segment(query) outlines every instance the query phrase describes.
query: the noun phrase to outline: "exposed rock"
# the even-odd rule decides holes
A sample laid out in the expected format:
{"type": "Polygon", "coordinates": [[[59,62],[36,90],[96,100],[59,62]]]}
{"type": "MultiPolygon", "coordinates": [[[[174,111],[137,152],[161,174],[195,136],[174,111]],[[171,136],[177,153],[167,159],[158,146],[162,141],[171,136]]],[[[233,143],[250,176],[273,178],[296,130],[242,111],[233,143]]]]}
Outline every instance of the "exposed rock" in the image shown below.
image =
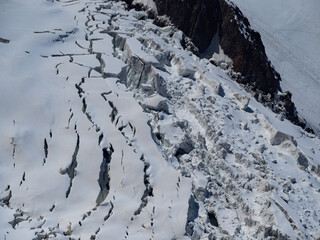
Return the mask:
{"type": "Polygon", "coordinates": [[[245,119],[241,124],[241,128],[244,130],[249,130],[248,125],[248,123],[245,119]]]}
{"type": "Polygon", "coordinates": [[[192,240],[200,240],[200,236],[201,237],[196,231],[194,232],[193,233],[191,239],[192,240]]]}
{"type": "Polygon", "coordinates": [[[242,83],[252,85],[254,89],[258,89],[266,93],[269,93],[273,95],[276,90],[280,90],[280,75],[275,71],[266,55],[264,46],[261,40],[260,34],[251,29],[248,19],[244,17],[239,8],[231,4],[224,0],[219,0],[222,19],[219,35],[220,37],[220,44],[225,54],[233,60],[233,67],[234,71],[242,73],[243,78],[238,81],[242,83]]]}
{"type": "Polygon", "coordinates": [[[267,239],[273,239],[284,240],[288,240],[290,239],[289,236],[283,234],[278,230],[279,229],[275,230],[271,227],[268,227],[264,229],[264,238],[267,239]]]}
{"type": "Polygon", "coordinates": [[[218,26],[217,24],[220,20],[220,14],[218,14],[219,4],[217,0],[203,0],[199,1],[195,0],[189,0],[185,1],[181,0],[174,1],[166,0],[157,0],[155,1],[157,8],[158,14],[162,15],[166,15],[170,17],[171,21],[189,37],[190,37],[198,48],[199,48],[200,52],[204,52],[208,48],[214,35],[218,30],[218,26]],[[179,9],[179,14],[177,14],[177,9],[179,9]]]}
{"type": "Polygon", "coordinates": [[[131,3],[136,4],[141,4],[145,5],[150,9],[154,11],[156,11],[156,7],[153,1],[143,0],[135,0],[131,3]]]}
{"type": "Polygon", "coordinates": [[[304,169],[308,168],[309,165],[308,160],[300,151],[297,158],[297,163],[302,167],[300,168],[304,169]]]}
{"type": "Polygon", "coordinates": [[[0,37],[0,43],[2,43],[6,44],[10,43],[10,40],[6,39],[0,37]]]}
{"type": "Polygon", "coordinates": [[[265,106],[269,108],[274,112],[278,114],[278,118],[282,120],[283,120],[284,117],[296,125],[300,126],[308,132],[314,134],[314,131],[308,125],[305,120],[300,118],[294,104],[291,99],[292,95],[289,91],[287,91],[283,93],[279,92],[280,93],[275,94],[274,98],[269,94],[265,94],[258,90],[257,90],[254,95],[255,98],[265,106]]]}
{"type": "Polygon", "coordinates": [[[280,100],[278,104],[282,105],[283,109],[282,112],[284,112],[287,119],[294,123],[295,124],[300,126],[307,131],[311,133],[315,133],[314,132],[308,125],[305,120],[300,118],[296,109],[294,102],[292,102],[292,93],[288,91],[285,92],[280,94],[279,95],[280,100]]]}
{"type": "Polygon", "coordinates": [[[266,55],[264,47],[261,40],[260,34],[251,29],[249,22],[243,15],[238,7],[224,0],[203,0],[199,1],[193,0],[178,0],[173,2],[168,0],[155,0],[159,15],[168,15],[174,24],[193,40],[194,44],[198,47],[200,53],[204,53],[209,47],[214,50],[211,55],[215,52],[219,51],[219,45],[228,57],[232,59],[234,72],[241,72],[243,77],[238,79],[239,82],[250,85],[255,89],[259,89],[264,92],[274,94],[275,90],[280,90],[280,76],[273,68],[266,55]],[[176,9],[179,9],[179,14],[176,14],[176,9]],[[217,41],[213,41],[215,37],[217,41]]]}

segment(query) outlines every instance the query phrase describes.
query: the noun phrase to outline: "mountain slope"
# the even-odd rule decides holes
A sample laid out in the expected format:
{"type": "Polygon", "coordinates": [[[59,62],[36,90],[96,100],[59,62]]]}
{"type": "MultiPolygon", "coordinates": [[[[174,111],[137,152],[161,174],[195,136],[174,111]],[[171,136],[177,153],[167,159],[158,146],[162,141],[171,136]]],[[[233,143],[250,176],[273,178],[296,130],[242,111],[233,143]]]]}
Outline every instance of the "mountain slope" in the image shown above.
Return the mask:
{"type": "Polygon", "coordinates": [[[161,28],[153,24],[146,12],[129,10],[122,1],[101,1],[27,2],[5,2],[1,15],[6,24],[0,33],[0,37],[11,41],[1,44],[1,97],[0,194],[0,235],[5,239],[194,239],[296,239],[313,239],[319,237],[319,170],[320,139],[280,118],[259,103],[229,77],[229,72],[216,67],[206,59],[201,59],[182,47],[182,32],[171,26],[161,28]]]}
{"type": "Polygon", "coordinates": [[[247,20],[242,14],[237,7],[230,4],[226,0],[203,1],[197,1],[193,0],[172,2],[165,0],[155,0],[157,10],[160,15],[164,14],[170,17],[173,23],[189,37],[199,49],[200,55],[211,58],[214,53],[219,54],[225,54],[231,59],[233,70],[242,74],[237,80],[239,82],[247,84],[255,90],[259,90],[265,93],[269,93],[273,96],[276,91],[280,90],[279,84],[280,78],[268,60],[259,34],[251,29],[247,20]],[[180,9],[180,14],[176,14],[176,9],[180,9]]]}
{"type": "MultiPolygon", "coordinates": [[[[292,122],[313,133],[313,130],[305,120],[299,116],[294,104],[291,99],[291,92],[282,92],[280,85],[281,78],[279,73],[276,71],[266,55],[264,46],[261,40],[260,34],[252,29],[248,20],[236,5],[229,1],[225,0],[203,1],[187,0],[189,1],[178,1],[156,0],[150,5],[156,5],[157,7],[155,23],[161,26],[167,20],[166,16],[181,30],[191,39],[196,48],[190,44],[190,40],[186,38],[183,41],[183,46],[193,50],[194,53],[201,57],[209,58],[212,63],[225,69],[230,67],[230,73],[234,80],[244,85],[260,102],[269,107],[275,112],[283,115],[292,122]],[[180,9],[180,13],[176,14],[176,9],[180,9]]],[[[143,9],[142,3],[137,3],[127,0],[132,7],[143,9]]],[[[151,10],[151,15],[154,15],[155,10],[151,10]]]]}
{"type": "Polygon", "coordinates": [[[320,84],[319,78],[320,74],[319,60],[320,50],[318,46],[320,35],[320,30],[318,24],[320,17],[318,13],[320,6],[319,1],[314,0],[305,2],[298,0],[288,2],[286,1],[269,1],[231,0],[236,3],[250,20],[252,27],[260,33],[268,56],[278,72],[281,74],[282,81],[280,86],[285,90],[290,90],[293,94],[293,99],[300,115],[307,120],[310,125],[319,135],[320,131],[320,123],[318,119],[320,114],[318,106],[320,102],[318,91],[320,84]]]}

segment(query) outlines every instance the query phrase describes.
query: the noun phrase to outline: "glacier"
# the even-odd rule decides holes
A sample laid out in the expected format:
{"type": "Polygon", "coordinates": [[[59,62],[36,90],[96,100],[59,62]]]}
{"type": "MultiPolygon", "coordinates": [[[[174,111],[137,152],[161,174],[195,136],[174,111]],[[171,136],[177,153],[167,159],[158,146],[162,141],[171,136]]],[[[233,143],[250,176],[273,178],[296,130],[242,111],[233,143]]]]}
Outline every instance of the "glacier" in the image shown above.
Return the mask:
{"type": "Polygon", "coordinates": [[[30,239],[155,239],[159,240],[240,239],[320,239],[320,206],[320,141],[318,136],[307,132],[266,108],[231,77],[228,69],[219,68],[182,47],[182,33],[172,25],[161,27],[155,25],[146,12],[129,9],[123,1],[80,0],[38,1],[1,0],[0,17],[1,21],[0,36],[4,40],[0,42],[0,70],[1,76],[0,99],[0,132],[0,237],[7,240],[30,239]]]}

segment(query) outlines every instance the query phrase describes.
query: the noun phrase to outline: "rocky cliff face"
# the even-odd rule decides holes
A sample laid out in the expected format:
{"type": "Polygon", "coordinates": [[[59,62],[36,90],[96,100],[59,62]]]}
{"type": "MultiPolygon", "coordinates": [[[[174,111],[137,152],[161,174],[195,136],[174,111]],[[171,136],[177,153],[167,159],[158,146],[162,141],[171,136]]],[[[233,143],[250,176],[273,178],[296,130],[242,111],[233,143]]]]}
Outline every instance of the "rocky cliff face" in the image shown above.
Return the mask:
{"type": "Polygon", "coordinates": [[[260,34],[251,29],[249,22],[246,17],[244,17],[238,7],[231,5],[224,0],[219,0],[221,17],[222,21],[219,25],[220,29],[219,35],[220,37],[220,44],[225,53],[233,60],[233,67],[236,72],[241,72],[244,77],[240,82],[252,85],[254,89],[258,89],[268,93],[273,94],[275,90],[280,90],[280,76],[272,66],[266,55],[264,46],[261,40],[260,34]]]}
{"type": "MultiPolygon", "coordinates": [[[[173,2],[168,0],[156,0],[157,10],[160,15],[164,14],[169,16],[172,22],[188,36],[192,39],[194,43],[198,48],[200,53],[204,53],[209,48],[211,44],[219,44],[226,55],[232,59],[233,63],[233,71],[242,73],[242,77],[238,79],[239,82],[250,85],[254,90],[258,89],[265,93],[269,93],[273,95],[275,91],[280,90],[280,76],[271,65],[267,58],[263,44],[261,40],[260,34],[251,29],[249,22],[243,15],[238,7],[224,0],[185,0],[178,0],[173,2]],[[218,36],[218,41],[212,41],[214,36],[218,36]]],[[[219,45],[212,48],[219,49],[219,45]]]]}
{"type": "Polygon", "coordinates": [[[213,37],[219,30],[219,23],[221,22],[220,5],[218,0],[204,0],[200,1],[196,0],[191,0],[185,1],[179,0],[174,2],[166,0],[157,0],[155,2],[157,6],[158,13],[161,15],[165,14],[165,15],[169,16],[173,23],[189,37],[193,40],[194,44],[198,47],[200,52],[204,52],[209,46],[213,37]]]}

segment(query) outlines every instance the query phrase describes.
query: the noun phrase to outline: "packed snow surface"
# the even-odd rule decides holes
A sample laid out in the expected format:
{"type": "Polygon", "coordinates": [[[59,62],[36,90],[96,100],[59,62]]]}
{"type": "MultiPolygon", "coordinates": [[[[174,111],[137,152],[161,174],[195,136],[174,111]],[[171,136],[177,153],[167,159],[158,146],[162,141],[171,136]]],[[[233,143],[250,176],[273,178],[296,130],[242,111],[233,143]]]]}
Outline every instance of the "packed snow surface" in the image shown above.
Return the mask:
{"type": "Polygon", "coordinates": [[[200,59],[180,46],[181,33],[170,26],[162,28],[155,26],[145,12],[129,11],[122,1],[38,1],[1,0],[0,16],[0,85],[0,238],[8,240],[31,239],[115,239],[159,240],[240,239],[297,239],[317,239],[320,235],[320,192],[320,139],[307,133],[266,109],[231,79],[228,72],[212,65],[205,59],[200,59]]]}

